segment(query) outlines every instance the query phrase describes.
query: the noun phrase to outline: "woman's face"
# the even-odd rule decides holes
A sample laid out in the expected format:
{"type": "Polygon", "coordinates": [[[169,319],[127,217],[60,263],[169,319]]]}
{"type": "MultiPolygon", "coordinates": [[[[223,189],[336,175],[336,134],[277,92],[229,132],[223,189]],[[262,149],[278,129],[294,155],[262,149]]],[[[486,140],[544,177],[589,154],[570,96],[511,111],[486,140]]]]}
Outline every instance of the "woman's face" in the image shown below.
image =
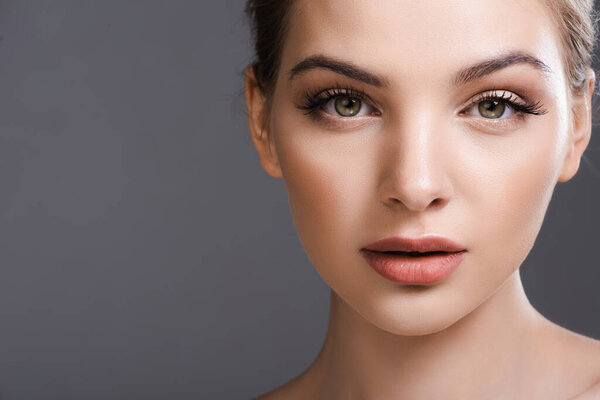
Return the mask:
{"type": "Polygon", "coordinates": [[[571,123],[565,75],[560,59],[560,43],[547,10],[537,1],[464,0],[455,2],[378,0],[358,1],[297,0],[292,10],[273,97],[268,130],[286,187],[294,222],[308,257],[331,288],[363,317],[386,331],[407,335],[426,334],[444,329],[477,307],[492,294],[515,272],[528,254],[539,231],[556,182],[561,180],[571,123]],[[468,251],[459,267],[438,284],[414,286],[393,282],[379,275],[367,263],[360,250],[371,243],[390,236],[420,238],[432,235],[441,236],[463,245],[468,251]],[[459,73],[477,64],[513,54],[495,69],[492,62],[471,73],[459,73]]]}

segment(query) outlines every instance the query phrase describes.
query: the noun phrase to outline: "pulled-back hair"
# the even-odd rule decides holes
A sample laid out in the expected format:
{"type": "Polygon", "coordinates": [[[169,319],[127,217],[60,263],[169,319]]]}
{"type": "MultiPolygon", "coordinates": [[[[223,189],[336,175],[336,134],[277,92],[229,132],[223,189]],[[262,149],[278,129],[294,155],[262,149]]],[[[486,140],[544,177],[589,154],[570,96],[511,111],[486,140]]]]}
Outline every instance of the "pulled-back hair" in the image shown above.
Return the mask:
{"type": "MultiPolygon", "coordinates": [[[[592,61],[596,40],[598,14],[594,10],[594,0],[543,0],[545,5],[550,9],[554,22],[559,31],[562,44],[562,61],[570,88],[573,94],[580,94],[584,88],[587,80],[587,72],[592,66],[592,61]]],[[[251,30],[255,49],[255,58],[250,67],[253,68],[257,85],[266,97],[271,97],[280,64],[283,43],[285,38],[290,10],[293,4],[293,0],[247,0],[245,9],[250,21],[251,30]]]]}
{"type": "Polygon", "coordinates": [[[286,30],[288,17],[292,4],[292,0],[247,0],[245,11],[249,18],[255,51],[255,59],[251,66],[254,70],[256,82],[262,93],[269,98],[272,93],[279,68],[284,38],[286,34],[286,30]]]}
{"type": "Polygon", "coordinates": [[[565,69],[568,82],[573,94],[580,94],[586,85],[587,71],[591,67],[596,41],[598,15],[594,8],[594,0],[544,0],[546,5],[550,10],[559,32],[562,44],[562,62],[565,69]]]}

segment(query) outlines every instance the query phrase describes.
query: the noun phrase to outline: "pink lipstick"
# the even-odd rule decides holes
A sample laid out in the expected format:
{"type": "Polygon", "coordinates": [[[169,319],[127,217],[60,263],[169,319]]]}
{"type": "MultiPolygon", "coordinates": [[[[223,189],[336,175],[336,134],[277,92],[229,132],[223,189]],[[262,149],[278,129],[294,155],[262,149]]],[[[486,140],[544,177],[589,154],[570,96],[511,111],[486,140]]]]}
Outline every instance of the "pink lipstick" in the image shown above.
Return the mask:
{"type": "Polygon", "coordinates": [[[415,239],[400,237],[389,237],[371,244],[361,249],[361,253],[372,268],[382,276],[394,282],[412,285],[419,285],[434,284],[443,280],[448,276],[459,266],[466,254],[466,250],[463,246],[443,237],[428,237],[420,239],[415,239]]]}

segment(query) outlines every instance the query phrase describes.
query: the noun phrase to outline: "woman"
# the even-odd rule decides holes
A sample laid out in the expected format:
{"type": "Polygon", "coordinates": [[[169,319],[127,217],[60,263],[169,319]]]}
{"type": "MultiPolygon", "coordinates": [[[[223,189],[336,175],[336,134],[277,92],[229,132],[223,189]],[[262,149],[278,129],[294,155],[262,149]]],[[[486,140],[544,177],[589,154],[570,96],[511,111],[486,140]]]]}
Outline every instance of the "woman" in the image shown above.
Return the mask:
{"type": "Polygon", "coordinates": [[[260,399],[537,399],[600,398],[600,342],[552,324],[529,304],[520,280],[519,268],[535,242],[555,185],[573,178],[591,136],[591,105],[596,77],[590,66],[595,36],[591,0],[474,1],[404,0],[343,1],[327,0],[248,0],[247,10],[253,22],[257,59],[245,74],[250,133],[265,172],[284,179],[294,223],[308,257],[331,289],[330,319],[325,342],[316,360],[303,374],[260,399]]]}

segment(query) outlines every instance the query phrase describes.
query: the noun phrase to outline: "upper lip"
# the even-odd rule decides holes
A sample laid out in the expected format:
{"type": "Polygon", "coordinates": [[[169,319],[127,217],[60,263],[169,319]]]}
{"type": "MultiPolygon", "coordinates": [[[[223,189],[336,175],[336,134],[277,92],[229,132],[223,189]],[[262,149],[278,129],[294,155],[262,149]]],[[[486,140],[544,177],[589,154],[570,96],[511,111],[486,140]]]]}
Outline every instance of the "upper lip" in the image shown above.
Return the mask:
{"type": "Polygon", "coordinates": [[[423,253],[428,252],[436,252],[440,251],[445,252],[458,252],[466,250],[463,246],[449,239],[438,236],[430,236],[422,238],[392,237],[385,238],[370,244],[363,249],[381,252],[390,251],[413,252],[419,252],[423,253]]]}

